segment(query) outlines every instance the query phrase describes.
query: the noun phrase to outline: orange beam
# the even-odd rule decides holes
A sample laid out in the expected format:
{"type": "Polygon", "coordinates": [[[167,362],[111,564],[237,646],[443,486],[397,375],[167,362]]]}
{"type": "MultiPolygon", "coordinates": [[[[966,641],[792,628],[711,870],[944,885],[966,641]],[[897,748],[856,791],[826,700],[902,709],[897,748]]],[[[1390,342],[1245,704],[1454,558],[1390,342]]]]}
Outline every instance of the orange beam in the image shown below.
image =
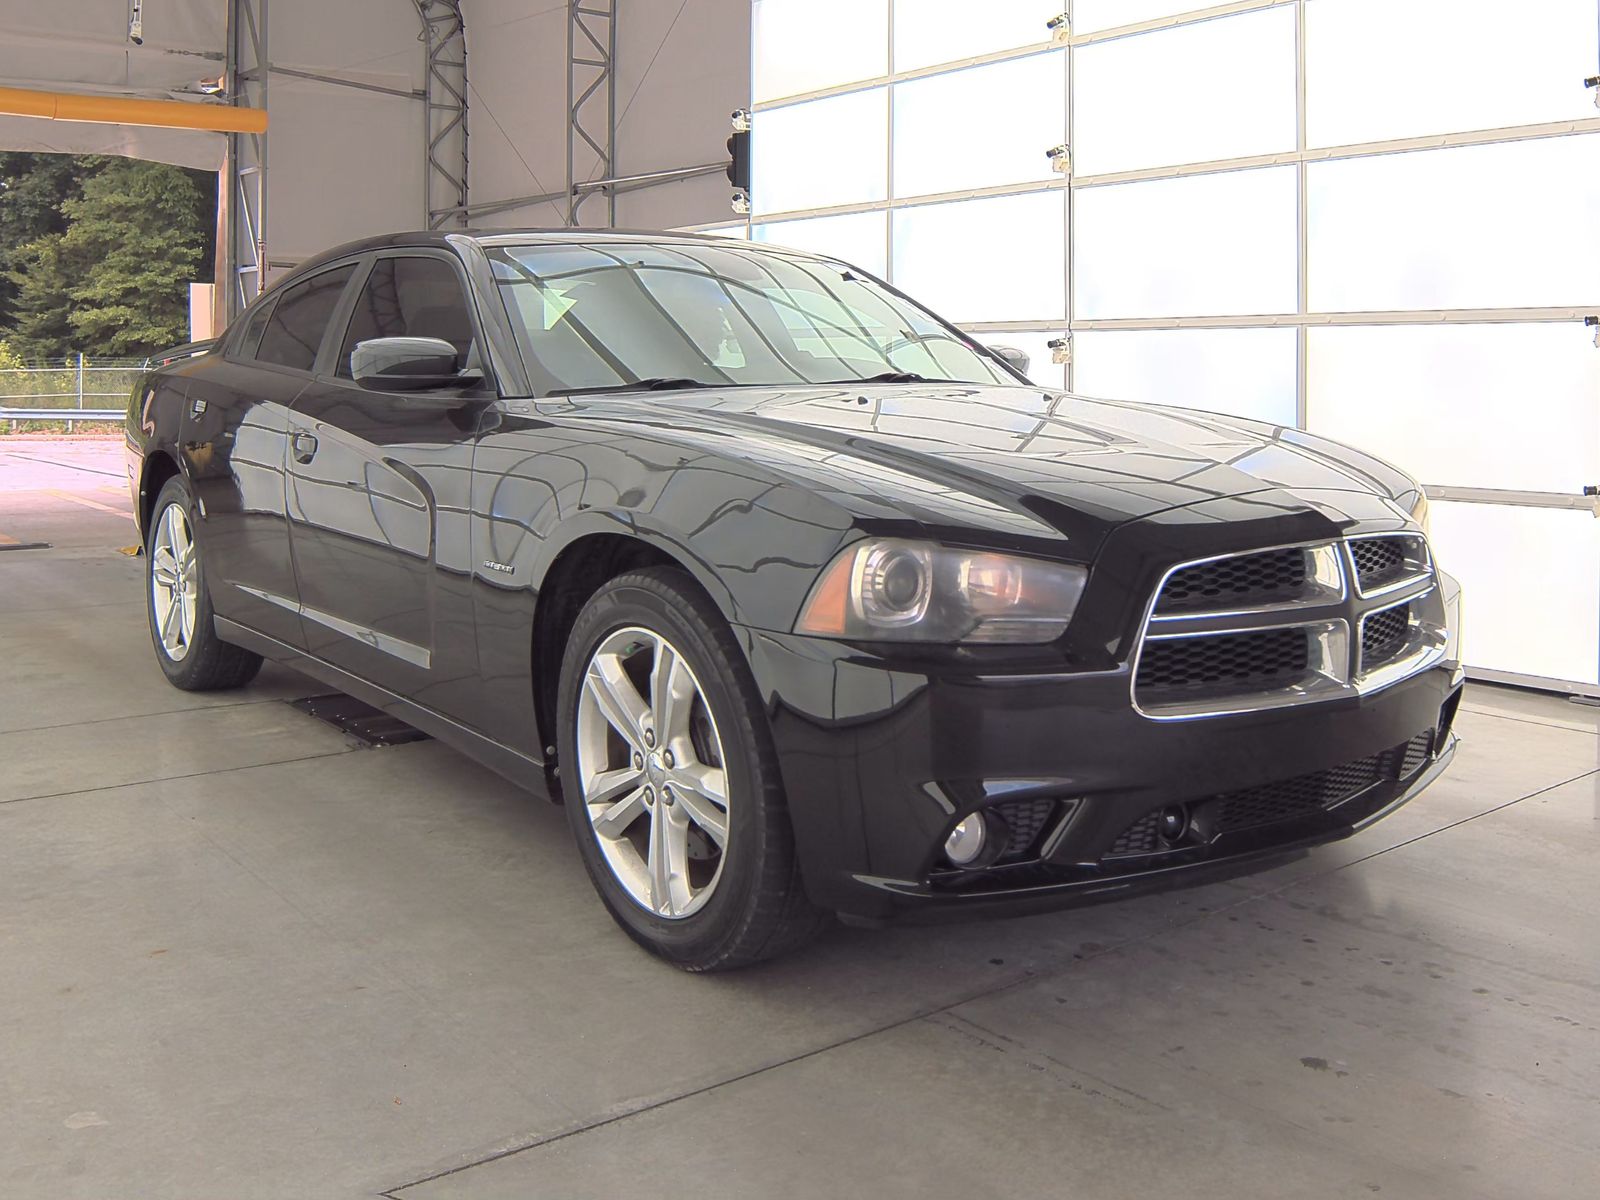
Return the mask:
{"type": "Polygon", "coordinates": [[[62,120],[259,134],[267,129],[268,114],[262,109],[170,100],[151,100],[0,87],[0,113],[62,120]]]}

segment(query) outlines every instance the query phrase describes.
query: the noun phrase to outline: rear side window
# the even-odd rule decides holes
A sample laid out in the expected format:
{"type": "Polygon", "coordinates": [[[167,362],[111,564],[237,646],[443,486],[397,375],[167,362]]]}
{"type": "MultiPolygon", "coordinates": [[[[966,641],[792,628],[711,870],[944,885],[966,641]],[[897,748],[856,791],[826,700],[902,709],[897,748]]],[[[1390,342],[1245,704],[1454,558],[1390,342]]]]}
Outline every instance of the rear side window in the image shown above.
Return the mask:
{"type": "Polygon", "coordinates": [[[465,296],[455,271],[447,261],[430,257],[388,257],[377,260],[356,302],[351,321],[337,360],[337,375],[351,377],[350,355],[359,343],[376,338],[407,336],[440,338],[451,343],[459,355],[468,356],[474,336],[465,296]]]}
{"type": "Polygon", "coordinates": [[[255,355],[258,361],[308,371],[312,369],[322,340],[334,310],[355,269],[353,264],[317,275],[284,291],[271,313],[255,355]]]}
{"type": "Polygon", "coordinates": [[[271,314],[275,302],[270,299],[254,308],[248,322],[234,342],[231,349],[233,355],[243,358],[253,358],[261,341],[267,320],[271,314]]]}

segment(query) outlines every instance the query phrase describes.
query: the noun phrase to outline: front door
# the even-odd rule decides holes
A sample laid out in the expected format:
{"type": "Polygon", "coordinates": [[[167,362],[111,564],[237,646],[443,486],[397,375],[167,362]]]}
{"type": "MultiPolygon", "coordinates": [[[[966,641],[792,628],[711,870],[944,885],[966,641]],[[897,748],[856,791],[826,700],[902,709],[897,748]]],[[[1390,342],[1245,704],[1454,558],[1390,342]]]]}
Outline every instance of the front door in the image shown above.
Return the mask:
{"type": "Polygon", "coordinates": [[[359,342],[381,336],[441,337],[455,345],[464,365],[476,361],[474,327],[460,273],[451,257],[413,251],[377,257],[356,296],[344,337],[330,344],[328,356],[289,412],[288,510],[305,641],[312,654],[379,686],[448,715],[461,713],[477,665],[470,600],[465,585],[470,576],[466,519],[472,448],[482,414],[495,393],[490,383],[421,392],[370,391],[351,378],[350,354],[359,342]]]}

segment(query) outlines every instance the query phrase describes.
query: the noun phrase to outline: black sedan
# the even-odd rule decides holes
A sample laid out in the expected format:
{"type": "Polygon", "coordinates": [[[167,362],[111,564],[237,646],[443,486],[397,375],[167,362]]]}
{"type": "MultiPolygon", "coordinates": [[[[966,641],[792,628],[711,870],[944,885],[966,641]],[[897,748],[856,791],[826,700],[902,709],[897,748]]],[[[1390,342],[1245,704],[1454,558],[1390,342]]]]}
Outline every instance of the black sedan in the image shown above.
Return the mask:
{"type": "Polygon", "coordinates": [[[239,687],[270,657],[399,716],[566,808],[585,866],[616,922],[645,947],[691,970],[737,967],[798,945],[832,916],[872,923],[909,915],[1030,910],[1174,884],[1352,833],[1414,796],[1446,766],[1462,676],[1454,632],[1457,589],[1431,560],[1423,491],[1394,467],[1305,433],[1215,414],[1079,398],[1030,385],[1011,352],[989,350],[870,274],[830,259],[717,237],[569,231],[391,236],[342,247],[303,265],[260,297],[210,350],[154,369],[133,393],[127,429],[130,479],[147,550],[149,617],[159,664],[180,689],[239,687]]]}

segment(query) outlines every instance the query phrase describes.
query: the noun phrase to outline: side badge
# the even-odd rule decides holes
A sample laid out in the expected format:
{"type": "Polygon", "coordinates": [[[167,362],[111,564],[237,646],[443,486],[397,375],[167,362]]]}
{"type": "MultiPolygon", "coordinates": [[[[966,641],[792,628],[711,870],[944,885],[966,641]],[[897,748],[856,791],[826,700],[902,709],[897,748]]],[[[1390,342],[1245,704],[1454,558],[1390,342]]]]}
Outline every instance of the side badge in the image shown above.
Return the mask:
{"type": "Polygon", "coordinates": [[[488,569],[495,572],[505,574],[514,574],[514,567],[509,565],[490,560],[486,560],[483,565],[488,569]]]}

